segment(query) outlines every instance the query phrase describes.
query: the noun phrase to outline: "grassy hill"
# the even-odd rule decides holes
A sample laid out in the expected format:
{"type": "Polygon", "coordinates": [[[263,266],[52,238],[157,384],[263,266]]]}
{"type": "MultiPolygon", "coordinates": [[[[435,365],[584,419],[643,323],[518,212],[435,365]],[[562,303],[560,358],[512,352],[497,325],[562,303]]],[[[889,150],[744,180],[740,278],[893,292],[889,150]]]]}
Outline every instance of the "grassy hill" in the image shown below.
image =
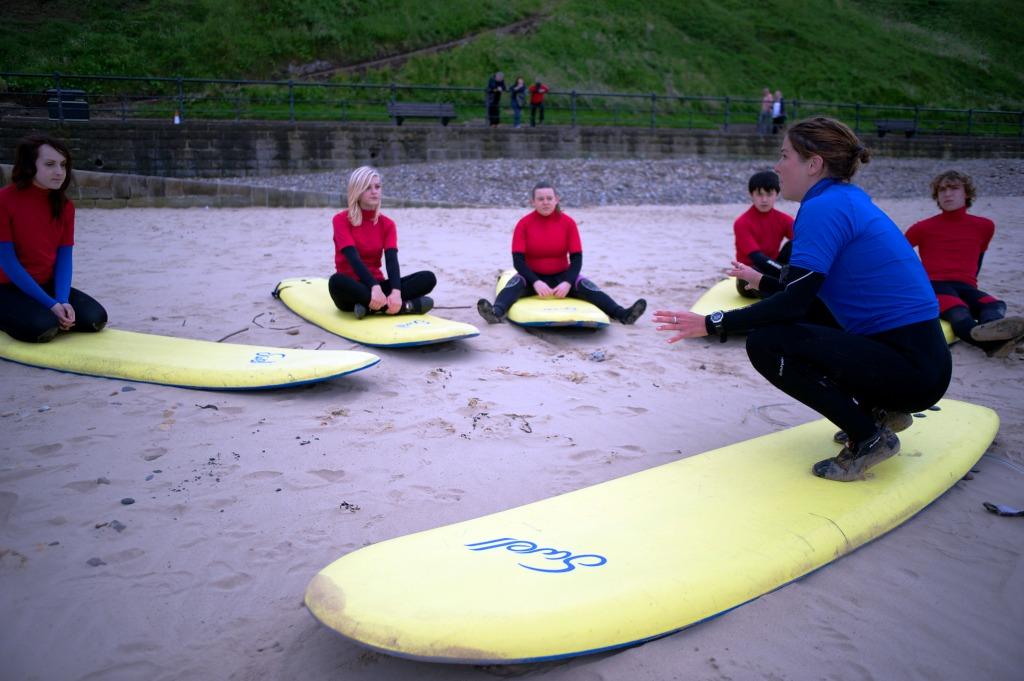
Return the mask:
{"type": "Polygon", "coordinates": [[[288,78],[289,66],[322,62],[341,67],[479,34],[465,45],[447,51],[413,57],[401,65],[333,79],[483,87],[491,71],[502,68],[508,76],[542,77],[559,90],[757,97],[762,87],[780,88],[790,99],[1024,109],[1024,68],[1018,52],[1024,17],[1016,0],[766,0],[758,4],[738,0],[442,0],[26,0],[0,9],[0,70],[113,75],[175,75],[224,78],[288,78]],[[537,18],[526,33],[496,34],[487,31],[531,17],[537,18]]]}

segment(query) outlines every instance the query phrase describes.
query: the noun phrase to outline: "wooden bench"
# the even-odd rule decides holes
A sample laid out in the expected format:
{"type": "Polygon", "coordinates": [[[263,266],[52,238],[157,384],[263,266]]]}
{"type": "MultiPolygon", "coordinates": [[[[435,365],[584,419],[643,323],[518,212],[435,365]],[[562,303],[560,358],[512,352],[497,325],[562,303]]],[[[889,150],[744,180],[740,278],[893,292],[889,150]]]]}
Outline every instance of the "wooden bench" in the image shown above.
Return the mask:
{"type": "Polygon", "coordinates": [[[915,119],[883,119],[875,121],[878,137],[884,137],[887,132],[903,132],[907,138],[913,137],[917,130],[917,124],[915,119]]]}
{"type": "Polygon", "coordinates": [[[394,120],[395,124],[400,126],[405,118],[439,118],[442,125],[447,126],[450,121],[456,118],[455,106],[450,103],[428,103],[406,102],[388,102],[387,109],[389,116],[394,120]]]}

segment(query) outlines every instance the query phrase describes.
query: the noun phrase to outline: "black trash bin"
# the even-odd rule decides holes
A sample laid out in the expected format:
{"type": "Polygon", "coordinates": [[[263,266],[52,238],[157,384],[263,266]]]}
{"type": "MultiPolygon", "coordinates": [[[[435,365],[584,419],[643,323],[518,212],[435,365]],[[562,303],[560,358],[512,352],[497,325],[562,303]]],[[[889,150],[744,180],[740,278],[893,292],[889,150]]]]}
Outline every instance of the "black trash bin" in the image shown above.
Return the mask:
{"type": "Polygon", "coordinates": [[[52,120],[89,120],[89,106],[85,96],[85,91],[78,89],[48,89],[46,93],[48,97],[47,101],[48,117],[52,120]]]}

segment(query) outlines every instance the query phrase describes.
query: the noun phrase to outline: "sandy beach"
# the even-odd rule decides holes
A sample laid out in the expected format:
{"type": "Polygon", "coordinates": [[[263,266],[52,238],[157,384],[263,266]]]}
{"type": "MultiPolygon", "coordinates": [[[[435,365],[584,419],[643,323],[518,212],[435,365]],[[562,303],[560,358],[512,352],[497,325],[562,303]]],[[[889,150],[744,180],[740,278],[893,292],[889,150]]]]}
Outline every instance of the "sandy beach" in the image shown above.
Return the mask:
{"type": "MultiPolygon", "coordinates": [[[[655,309],[686,309],[718,279],[732,254],[732,221],[747,205],[565,208],[580,224],[585,256],[583,272],[623,304],[645,296],[649,311],[634,327],[529,331],[507,324],[487,326],[474,310],[477,298],[492,296],[497,273],[508,266],[511,229],[525,209],[385,209],[397,223],[403,272],[431,268],[437,275],[436,314],[474,324],[482,333],[469,341],[399,350],[376,350],[381,364],[351,376],[306,387],[253,393],[216,393],[70,375],[0,361],[0,680],[488,679],[518,676],[549,679],[789,679],[1020,679],[1024,663],[1024,519],[989,515],[983,500],[1024,507],[1024,353],[997,361],[962,343],[953,347],[954,375],[947,396],[992,407],[1002,419],[997,439],[973,474],[903,526],[829,566],[716,619],[641,646],[562,662],[496,667],[434,665],[386,656],[352,644],[316,622],[302,605],[303,591],[314,573],[345,553],[375,542],[535,501],[812,420],[818,416],[772,387],[750,367],[741,341],[668,343],[649,320],[655,309]]],[[[329,209],[79,210],[74,284],[105,304],[113,328],[208,340],[302,348],[359,349],[356,345],[302,321],[269,295],[279,279],[333,272],[329,209]]],[[[979,285],[1024,314],[1024,197],[982,197],[971,211],[994,219],[998,228],[979,285]]],[[[902,228],[937,211],[930,200],[885,199],[878,202],[902,228]]]]}

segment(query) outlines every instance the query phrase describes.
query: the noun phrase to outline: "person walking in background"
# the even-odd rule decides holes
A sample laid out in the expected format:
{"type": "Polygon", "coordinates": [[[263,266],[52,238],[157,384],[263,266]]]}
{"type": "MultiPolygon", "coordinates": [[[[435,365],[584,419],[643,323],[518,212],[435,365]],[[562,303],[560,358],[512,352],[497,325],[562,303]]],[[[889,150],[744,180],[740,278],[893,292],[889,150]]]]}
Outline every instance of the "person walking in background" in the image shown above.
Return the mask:
{"type": "Polygon", "coordinates": [[[774,134],[783,128],[786,120],[786,115],[784,99],[780,90],[776,90],[772,104],[772,133],[774,134]]]}
{"type": "Polygon", "coordinates": [[[537,114],[539,111],[539,121],[542,125],[544,121],[544,103],[545,95],[549,92],[549,88],[538,77],[534,84],[529,87],[530,97],[530,107],[531,127],[535,127],[537,123],[537,114]]]}
{"type": "Polygon", "coordinates": [[[524,79],[521,77],[517,77],[510,91],[511,106],[513,113],[514,128],[519,128],[521,124],[522,110],[525,103],[525,96],[526,88],[524,79]]]}
{"type": "Polygon", "coordinates": [[[764,136],[770,132],[772,124],[773,108],[773,98],[769,87],[763,88],[763,95],[761,101],[761,107],[758,115],[757,124],[757,133],[764,136]]]}
{"type": "Polygon", "coordinates": [[[507,89],[504,79],[504,75],[501,71],[497,71],[489,80],[487,87],[487,107],[489,123],[491,127],[497,127],[500,121],[500,109],[501,93],[507,89]]]}

